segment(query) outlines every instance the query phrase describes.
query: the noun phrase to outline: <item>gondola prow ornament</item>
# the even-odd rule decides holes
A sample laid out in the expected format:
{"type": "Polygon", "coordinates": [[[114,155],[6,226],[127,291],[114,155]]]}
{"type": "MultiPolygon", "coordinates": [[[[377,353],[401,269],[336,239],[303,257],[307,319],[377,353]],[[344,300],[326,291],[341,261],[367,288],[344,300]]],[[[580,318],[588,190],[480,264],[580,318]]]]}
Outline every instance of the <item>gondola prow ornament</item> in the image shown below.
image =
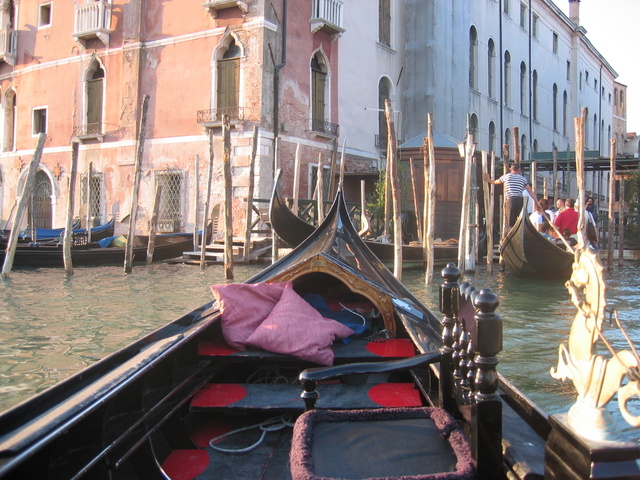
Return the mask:
{"type": "Polygon", "coordinates": [[[621,430],[615,419],[607,409],[607,404],[617,393],[619,406],[623,418],[634,427],[640,426],[640,416],[633,415],[628,408],[628,401],[635,397],[640,398],[639,371],[640,359],[629,338],[618,321],[618,326],[628,341],[631,350],[615,351],[602,333],[602,324],[605,316],[606,298],[602,267],[594,250],[587,248],[578,248],[575,253],[572,276],[565,284],[570,294],[573,305],[578,309],[571,327],[568,346],[561,344],[559,348],[558,368],[551,368],[551,376],[557,379],[572,379],[578,394],[576,402],[570,409],[567,416],[567,422],[580,436],[597,441],[621,441],[621,430]],[[597,344],[600,339],[611,353],[610,359],[597,354],[597,344]],[[623,384],[626,377],[627,383],[623,384]]]}

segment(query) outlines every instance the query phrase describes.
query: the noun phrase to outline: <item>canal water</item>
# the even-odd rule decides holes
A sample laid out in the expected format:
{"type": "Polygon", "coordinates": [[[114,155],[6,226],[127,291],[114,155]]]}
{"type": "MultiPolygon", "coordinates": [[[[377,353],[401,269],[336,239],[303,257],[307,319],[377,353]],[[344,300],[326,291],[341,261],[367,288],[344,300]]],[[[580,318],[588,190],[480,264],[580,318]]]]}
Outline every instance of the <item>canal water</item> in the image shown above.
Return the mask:
{"type": "MultiPolygon", "coordinates": [[[[155,264],[135,267],[132,274],[123,274],[123,267],[96,267],[76,268],[74,277],[66,277],[62,269],[17,270],[0,283],[0,412],[17,404],[211,299],[210,285],[225,282],[222,266],[210,266],[203,271],[198,266],[155,264]]],[[[504,321],[504,348],[500,356],[499,370],[549,414],[566,411],[576,395],[571,383],[558,381],[550,376],[549,369],[557,365],[559,344],[567,342],[571,322],[575,312],[562,281],[520,280],[503,271],[488,275],[483,265],[474,273],[462,277],[479,288],[491,288],[500,298],[499,312],[504,321]]],[[[617,309],[636,346],[640,346],[640,297],[639,284],[640,264],[628,264],[612,273],[606,273],[609,304],[617,309]]],[[[403,281],[413,293],[436,313],[438,309],[439,274],[434,285],[424,286],[424,273],[414,270],[404,272],[403,281]]],[[[235,281],[244,281],[260,270],[264,265],[234,267],[235,281]]],[[[613,329],[607,329],[608,336],[617,349],[627,349],[623,337],[613,329]]]]}

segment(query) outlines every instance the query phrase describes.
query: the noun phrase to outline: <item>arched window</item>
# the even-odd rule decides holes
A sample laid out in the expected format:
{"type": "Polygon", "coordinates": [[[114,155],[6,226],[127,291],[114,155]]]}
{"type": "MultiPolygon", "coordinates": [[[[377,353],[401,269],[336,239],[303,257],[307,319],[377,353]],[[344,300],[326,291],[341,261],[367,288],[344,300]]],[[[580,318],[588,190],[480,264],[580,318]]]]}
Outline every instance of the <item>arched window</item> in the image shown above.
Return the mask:
{"type": "Polygon", "coordinates": [[[229,115],[230,118],[235,119],[239,118],[239,103],[240,95],[239,91],[240,83],[240,64],[241,50],[233,37],[230,37],[230,41],[221,56],[217,62],[216,105],[217,113],[229,115]]]}
{"type": "Polygon", "coordinates": [[[554,84],[553,87],[552,113],[553,116],[552,121],[553,129],[554,131],[558,131],[558,126],[557,122],[558,118],[558,107],[557,103],[558,99],[558,88],[556,84],[554,84]]]}
{"type": "Polygon", "coordinates": [[[527,75],[526,64],[523,62],[521,62],[520,69],[520,111],[522,115],[526,114],[527,90],[527,75]]]}
{"type": "Polygon", "coordinates": [[[532,74],[532,99],[533,119],[536,120],[538,119],[538,75],[535,69],[532,74]]]}
{"type": "Polygon", "coordinates": [[[492,120],[489,125],[489,153],[493,152],[495,151],[496,131],[495,123],[492,120]]]}
{"type": "Polygon", "coordinates": [[[105,72],[100,63],[94,59],[91,63],[85,74],[85,105],[83,134],[95,134],[102,133],[104,94],[104,90],[105,72]]]}
{"type": "Polygon", "coordinates": [[[380,80],[378,90],[378,106],[379,110],[378,115],[378,124],[379,122],[378,130],[379,138],[377,144],[378,147],[382,149],[386,149],[388,138],[388,131],[385,110],[385,101],[391,98],[391,83],[389,79],[385,77],[380,80]]]}
{"type": "Polygon", "coordinates": [[[4,102],[4,124],[3,147],[3,151],[7,152],[10,151],[14,151],[16,146],[15,143],[16,117],[17,98],[14,90],[10,89],[5,93],[4,102]]]}
{"type": "Polygon", "coordinates": [[[390,0],[379,0],[379,24],[378,41],[382,44],[387,46],[391,46],[391,4],[390,0]]]}
{"type": "Polygon", "coordinates": [[[588,122],[589,116],[589,112],[588,108],[585,107],[585,113],[586,113],[584,125],[584,135],[585,149],[588,145],[589,139],[589,120],[588,122]]]}
{"type": "Polygon", "coordinates": [[[614,90],[614,106],[618,107],[618,90],[616,87],[614,90]]]}
{"type": "Polygon", "coordinates": [[[495,44],[493,39],[489,39],[488,46],[488,72],[487,70],[488,78],[488,94],[489,98],[494,98],[494,83],[495,71],[494,73],[495,65],[495,44]]]}
{"type": "Polygon", "coordinates": [[[477,30],[473,25],[470,29],[469,38],[469,87],[473,89],[477,89],[477,69],[478,47],[478,41],[477,30]]]}
{"type": "Polygon", "coordinates": [[[521,135],[520,144],[520,148],[521,160],[527,160],[527,139],[525,134],[521,135]]]}
{"type": "Polygon", "coordinates": [[[511,83],[511,67],[510,62],[511,60],[509,51],[505,51],[504,58],[504,102],[508,107],[511,103],[511,97],[510,93],[511,83]]]}
{"type": "Polygon", "coordinates": [[[562,117],[563,135],[567,135],[568,105],[568,96],[566,90],[563,93],[563,104],[562,117]]]}
{"type": "Polygon", "coordinates": [[[511,132],[510,128],[506,128],[505,130],[504,137],[504,143],[503,148],[507,148],[506,149],[508,153],[506,154],[510,155],[511,151],[511,132]]]}
{"type": "Polygon", "coordinates": [[[532,147],[533,151],[534,152],[538,152],[538,143],[537,139],[534,139],[532,147]]]}
{"type": "Polygon", "coordinates": [[[475,113],[470,116],[469,127],[469,134],[473,136],[475,142],[477,143],[478,125],[478,118],[476,114],[475,113]]]}
{"type": "Polygon", "coordinates": [[[593,119],[593,148],[595,151],[598,147],[598,131],[599,133],[597,114],[594,114],[593,119]]]}
{"type": "Polygon", "coordinates": [[[321,132],[325,131],[325,119],[327,76],[326,66],[324,63],[324,57],[318,52],[312,57],[311,64],[311,81],[312,85],[311,98],[311,106],[312,130],[321,132]]]}

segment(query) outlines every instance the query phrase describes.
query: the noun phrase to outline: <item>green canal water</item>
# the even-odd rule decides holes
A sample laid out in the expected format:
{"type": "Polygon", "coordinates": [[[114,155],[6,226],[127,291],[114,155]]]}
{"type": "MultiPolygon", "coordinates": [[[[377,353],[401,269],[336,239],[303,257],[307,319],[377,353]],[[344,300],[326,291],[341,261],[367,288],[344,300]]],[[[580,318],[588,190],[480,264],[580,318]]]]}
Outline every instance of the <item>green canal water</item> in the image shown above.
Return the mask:
{"type": "MultiPolygon", "coordinates": [[[[10,408],[211,299],[210,285],[225,282],[222,266],[210,266],[202,272],[198,266],[156,264],[135,267],[132,274],[124,274],[122,267],[75,268],[75,276],[66,277],[62,269],[17,270],[0,283],[0,412],[10,408]]],[[[558,364],[558,344],[567,342],[570,327],[575,311],[570,302],[568,293],[562,281],[519,280],[504,271],[488,275],[483,265],[476,272],[462,277],[479,288],[491,288],[500,298],[499,312],[504,321],[504,348],[500,356],[499,370],[549,414],[567,410],[575,396],[572,384],[553,379],[548,371],[558,364]]],[[[606,275],[609,304],[617,309],[636,346],[640,345],[640,264],[629,264],[606,275]]],[[[434,312],[438,311],[438,283],[426,287],[422,271],[404,271],[403,283],[434,312]]],[[[264,265],[234,267],[235,281],[243,281],[259,271],[264,265]]],[[[606,332],[617,349],[627,348],[621,335],[611,329],[606,332]]]]}

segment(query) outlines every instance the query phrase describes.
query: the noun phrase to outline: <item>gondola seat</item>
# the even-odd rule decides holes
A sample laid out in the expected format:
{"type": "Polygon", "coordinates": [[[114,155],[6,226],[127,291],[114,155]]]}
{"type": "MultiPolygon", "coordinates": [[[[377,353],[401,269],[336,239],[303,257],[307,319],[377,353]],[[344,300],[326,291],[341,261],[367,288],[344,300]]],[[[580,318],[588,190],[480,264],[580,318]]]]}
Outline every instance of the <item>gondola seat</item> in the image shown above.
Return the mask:
{"type": "Polygon", "coordinates": [[[291,463],[292,479],[297,480],[311,480],[341,478],[358,479],[387,478],[400,478],[404,480],[453,479],[459,480],[473,478],[474,472],[470,445],[460,425],[442,408],[423,407],[370,410],[349,410],[345,411],[313,410],[305,413],[297,420],[292,442],[291,463]]]}
{"type": "Polygon", "coordinates": [[[477,292],[472,287],[460,296],[457,281],[459,270],[452,268],[449,285],[455,286],[441,296],[441,303],[444,345],[441,350],[406,359],[374,363],[370,362],[306,369],[299,377],[303,387],[302,397],[307,410],[295,423],[290,456],[292,480],[365,479],[369,480],[494,479],[504,478],[502,455],[502,418],[501,401],[498,394],[497,359],[496,354],[501,350],[502,321],[494,312],[498,304],[497,297],[488,290],[477,292]],[[368,373],[389,374],[408,370],[420,377],[420,369],[432,368],[435,363],[439,364],[439,391],[437,407],[384,408],[369,410],[324,410],[315,406],[322,393],[322,382],[355,374],[368,373]]]}

